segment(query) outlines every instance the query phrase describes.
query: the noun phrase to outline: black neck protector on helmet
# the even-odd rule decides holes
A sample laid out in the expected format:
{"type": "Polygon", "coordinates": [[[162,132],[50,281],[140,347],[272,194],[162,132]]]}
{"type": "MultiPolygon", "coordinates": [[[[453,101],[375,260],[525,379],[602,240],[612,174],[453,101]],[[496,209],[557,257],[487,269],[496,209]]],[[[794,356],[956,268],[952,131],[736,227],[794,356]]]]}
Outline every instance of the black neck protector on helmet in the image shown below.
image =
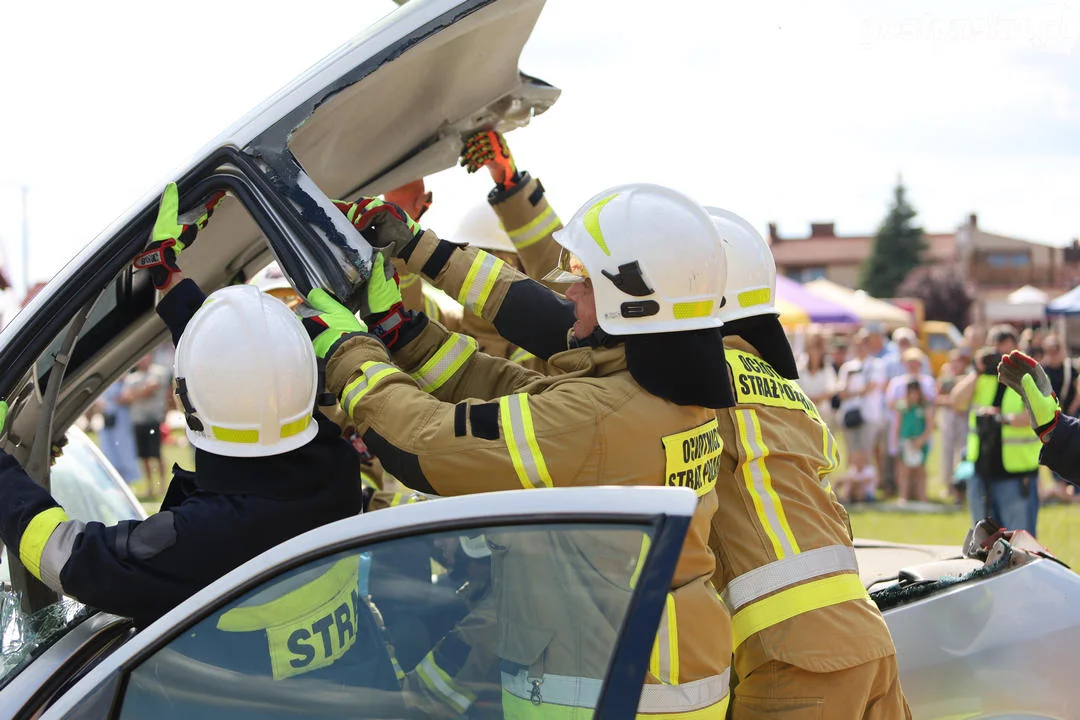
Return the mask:
{"type": "Polygon", "coordinates": [[[628,370],[636,382],[650,393],[679,405],[695,405],[715,409],[732,407],[736,404],[724,357],[723,334],[719,327],[688,331],[621,336],[621,340],[625,343],[628,370]]]}
{"type": "Polygon", "coordinates": [[[725,323],[723,327],[724,334],[729,337],[738,336],[754,347],[763,359],[784,379],[799,379],[797,365],[791,347],[777,315],[759,315],[725,323]]]}

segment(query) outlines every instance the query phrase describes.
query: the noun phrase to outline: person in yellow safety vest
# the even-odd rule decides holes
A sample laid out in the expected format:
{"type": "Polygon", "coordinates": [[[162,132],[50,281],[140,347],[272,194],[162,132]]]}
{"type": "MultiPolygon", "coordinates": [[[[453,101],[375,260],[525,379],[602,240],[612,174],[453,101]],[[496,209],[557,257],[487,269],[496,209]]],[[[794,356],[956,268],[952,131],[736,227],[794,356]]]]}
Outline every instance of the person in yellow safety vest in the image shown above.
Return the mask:
{"type": "Polygon", "coordinates": [[[716,412],[724,445],[720,478],[715,487],[719,508],[712,521],[710,546],[718,557],[714,583],[731,612],[734,652],[732,718],[759,718],[764,716],[886,719],[911,717],[899,685],[895,650],[888,628],[859,578],[847,513],[832,492],[828,477],[839,465],[835,441],[816,406],[798,386],[796,364],[775,308],[776,270],[770,248],[757,231],[739,215],[717,208],[708,208],[723,239],[728,259],[724,319],[725,351],[737,405],[716,412]]]}
{"type": "Polygon", "coordinates": [[[965,459],[974,464],[974,472],[968,483],[969,508],[973,524],[988,516],[1001,526],[1014,530],[1025,530],[1035,536],[1039,504],[1038,487],[1038,466],[1042,442],[1030,426],[1022,397],[997,379],[997,367],[1000,359],[1018,348],[1016,331],[1008,326],[996,326],[989,331],[991,345],[976,356],[977,369],[958,382],[949,396],[955,410],[968,413],[969,427],[965,459]]]}
{"type": "MultiPolygon", "coordinates": [[[[462,148],[461,164],[471,173],[487,168],[495,184],[485,203],[476,206],[466,212],[451,239],[485,250],[534,279],[541,280],[555,264],[560,248],[551,235],[563,227],[560,219],[548,202],[542,184],[527,172],[518,170],[503,135],[493,130],[482,130],[469,137],[462,148]]],[[[475,338],[481,351],[493,356],[506,358],[535,370],[546,372],[545,364],[530,353],[508,342],[486,321],[474,314],[457,308],[447,311],[446,303],[440,304],[418,274],[408,273],[400,261],[396,261],[405,309],[424,313],[450,330],[475,338]]],[[[425,191],[423,179],[384,194],[385,200],[399,205],[417,222],[432,202],[431,193],[425,191]]],[[[562,293],[566,286],[554,285],[553,289],[562,293]]]]}
{"type": "MultiPolygon", "coordinates": [[[[721,719],[726,715],[731,651],[728,613],[710,581],[716,566],[707,542],[717,499],[712,491],[722,450],[714,410],[733,403],[729,379],[723,369],[723,340],[717,316],[722,306],[725,258],[719,234],[704,208],[679,193],[656,185],[625,185],[603,192],[585,204],[555,239],[563,247],[552,281],[573,283],[564,298],[484,251],[443,241],[375,198],[361,200],[349,217],[375,245],[406,259],[408,267],[450,294],[464,298],[470,310],[493,323],[501,335],[547,360],[554,373],[548,377],[476,351],[475,344],[425,318],[401,311],[400,295],[377,264],[368,287],[369,327],[377,328],[385,348],[343,307],[318,288],[307,299],[319,314],[308,320],[317,353],[326,359],[328,386],[363,431],[363,438],[401,482],[422,492],[453,495],[504,489],[592,485],[682,486],[694,489],[700,500],[674,574],[639,710],[641,714],[721,719]]],[[[500,627],[495,653],[512,665],[503,675],[503,707],[508,718],[591,717],[590,699],[608,662],[598,643],[582,643],[606,618],[603,608],[563,607],[547,593],[519,593],[528,584],[494,580],[509,596],[496,595],[500,627]]],[[[540,588],[559,576],[549,567],[532,580],[540,588]]],[[[583,546],[562,561],[569,567],[589,548],[583,546]]],[[[510,557],[498,565],[503,573],[519,571],[510,557]]]]}

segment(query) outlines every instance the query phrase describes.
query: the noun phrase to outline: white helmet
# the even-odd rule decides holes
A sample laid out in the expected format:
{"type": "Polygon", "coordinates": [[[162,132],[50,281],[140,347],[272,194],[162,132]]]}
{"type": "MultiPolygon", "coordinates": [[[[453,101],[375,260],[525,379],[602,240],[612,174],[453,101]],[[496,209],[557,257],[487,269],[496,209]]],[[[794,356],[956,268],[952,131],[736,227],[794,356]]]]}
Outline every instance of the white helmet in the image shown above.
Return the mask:
{"type": "Polygon", "coordinates": [[[225,287],[211,294],[188,323],[175,353],[176,392],[188,417],[187,437],[195,447],[223,456],[252,457],[275,455],[301,447],[316,437],[317,425],[312,415],[318,386],[318,371],[313,347],[298,317],[281,301],[251,285],[225,287]]]}
{"type": "Polygon", "coordinates": [[[473,207],[464,215],[455,232],[453,239],[458,242],[466,242],[470,245],[481,249],[516,253],[516,249],[495,212],[488,203],[483,203],[473,207]]]}
{"type": "Polygon", "coordinates": [[[775,260],[767,243],[754,227],[742,217],[721,208],[705,207],[720,233],[725,246],[727,265],[726,301],[719,315],[725,323],[748,317],[779,314],[775,307],[776,283],[775,260]]]}
{"type": "Polygon", "coordinates": [[[591,276],[599,326],[610,335],[674,332],[720,327],[727,266],[721,236],[707,212],[693,200],[669,188],[648,184],[631,184],[611,188],[593,197],[580,208],[565,228],[552,235],[562,249],[559,267],[544,279],[553,282],[579,282],[591,276]]]}

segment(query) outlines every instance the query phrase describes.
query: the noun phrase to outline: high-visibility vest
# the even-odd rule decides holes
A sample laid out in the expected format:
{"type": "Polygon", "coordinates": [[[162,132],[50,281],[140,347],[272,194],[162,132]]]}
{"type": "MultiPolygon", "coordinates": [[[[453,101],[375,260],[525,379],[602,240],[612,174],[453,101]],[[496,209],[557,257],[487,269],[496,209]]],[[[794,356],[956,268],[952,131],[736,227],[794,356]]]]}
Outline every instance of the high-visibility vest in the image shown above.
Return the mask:
{"type": "MultiPolygon", "coordinates": [[[[1016,474],[1035,472],[1039,465],[1039,457],[1042,446],[1037,434],[1029,426],[1015,427],[1003,422],[1001,428],[1001,459],[1003,468],[1007,473],[1016,474]]],[[[977,379],[969,413],[969,431],[967,441],[966,460],[975,464],[980,455],[980,441],[977,429],[978,410],[993,406],[999,385],[996,375],[980,375],[977,379]]],[[[1003,416],[1013,414],[1026,414],[1026,409],[1022,399],[1014,390],[1006,388],[1003,395],[1000,409],[1003,416]]]]}

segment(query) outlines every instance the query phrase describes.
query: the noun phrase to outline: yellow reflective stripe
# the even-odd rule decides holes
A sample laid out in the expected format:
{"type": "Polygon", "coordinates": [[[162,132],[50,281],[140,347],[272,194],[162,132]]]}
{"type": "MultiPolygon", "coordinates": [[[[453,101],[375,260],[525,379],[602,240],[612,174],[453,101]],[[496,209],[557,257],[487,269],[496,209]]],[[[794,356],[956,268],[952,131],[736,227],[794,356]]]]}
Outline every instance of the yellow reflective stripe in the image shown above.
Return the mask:
{"type": "Polygon", "coordinates": [[[467,309],[478,316],[482,316],[482,310],[498,277],[500,269],[506,264],[494,256],[483,251],[479,251],[469,270],[456,299],[467,309]]]}
{"type": "Polygon", "coordinates": [[[409,490],[408,492],[399,492],[392,495],[389,505],[391,508],[403,504],[411,504],[419,501],[419,496],[409,490]]]}
{"type": "Polygon", "coordinates": [[[282,425],[280,433],[281,438],[289,437],[304,432],[313,420],[312,416],[308,416],[298,420],[288,423],[282,425]]]}
{"type": "Polygon", "coordinates": [[[368,474],[362,471],[361,472],[361,476],[362,486],[377,490],[379,489],[378,485],[374,479],[368,474]]]}
{"type": "Polygon", "coordinates": [[[362,375],[351,382],[342,391],[340,406],[351,416],[356,405],[380,380],[389,375],[400,371],[391,364],[369,361],[361,366],[362,375]]]}
{"type": "Polygon", "coordinates": [[[478,349],[477,341],[471,337],[455,333],[442,344],[430,359],[426,362],[415,372],[410,375],[425,392],[433,392],[444,385],[478,349]]]}
{"type": "Polygon", "coordinates": [[[500,420],[507,448],[519,480],[525,489],[533,489],[539,487],[553,487],[553,483],[537,441],[530,411],[528,396],[525,392],[499,398],[500,420]]]}
{"type": "Polygon", "coordinates": [[[639,580],[643,568],[644,562],[651,546],[651,537],[645,534],[642,538],[638,558],[629,581],[629,587],[634,588],[639,580]]]}
{"type": "Polygon", "coordinates": [[[711,314],[714,303],[711,299],[707,301],[687,302],[674,303],[673,308],[673,314],[676,319],[684,319],[701,317],[705,317],[711,314]]]}
{"type": "Polygon", "coordinates": [[[846,545],[831,545],[806,551],[782,560],[776,560],[737,576],[730,581],[721,593],[721,597],[731,612],[736,612],[763,598],[790,587],[823,577],[841,573],[858,574],[858,563],[854,548],[846,545]]]}
{"type": "Polygon", "coordinates": [[[41,581],[41,573],[40,564],[45,547],[51,535],[60,524],[69,520],[68,515],[62,507],[53,507],[36,514],[28,523],[21,536],[19,543],[19,557],[23,565],[35,577],[41,581]]]}
{"type": "Polygon", "coordinates": [[[826,492],[832,493],[831,483],[828,477],[839,468],[839,456],[834,437],[824,422],[820,423],[823,435],[823,454],[827,463],[819,471],[819,482],[826,492]]]}
{"type": "Polygon", "coordinates": [[[472,694],[455,683],[448,673],[438,666],[434,660],[433,653],[429,653],[416,667],[417,673],[424,684],[435,694],[444,700],[460,714],[468,710],[475,698],[472,694]]]}
{"type": "Polygon", "coordinates": [[[745,308],[768,303],[771,299],[771,292],[769,288],[760,288],[758,289],[745,291],[738,294],[737,298],[741,307],[745,308]]]}
{"type": "Polygon", "coordinates": [[[403,276],[399,275],[399,288],[404,289],[412,286],[421,279],[419,275],[414,273],[408,273],[403,276]]]}
{"type": "Polygon", "coordinates": [[[259,431],[254,429],[233,429],[216,426],[211,426],[211,431],[214,438],[224,441],[238,443],[257,443],[259,440],[259,431]]]}
{"type": "Polygon", "coordinates": [[[424,309],[424,313],[431,319],[437,320],[441,317],[441,313],[438,304],[431,298],[425,295],[423,299],[424,309]]]}
{"type": "Polygon", "coordinates": [[[811,582],[785,590],[741,609],[732,616],[733,644],[736,649],[753,634],[803,613],[852,600],[865,599],[870,602],[868,594],[858,576],[854,574],[843,574],[811,582]]]}
{"type": "Polygon", "coordinates": [[[611,254],[603,236],[599,221],[599,217],[600,213],[606,204],[617,197],[617,193],[609,196],[598,201],[585,212],[583,220],[584,227],[601,249],[605,255],[610,257],[611,254]]]}
{"type": "Polygon", "coordinates": [[[528,351],[521,348],[519,348],[511,353],[509,360],[512,362],[520,364],[532,359],[536,358],[536,356],[528,351]]]}
{"type": "Polygon", "coordinates": [[[675,598],[673,594],[668,593],[665,608],[661,621],[654,650],[657,654],[657,671],[654,676],[662,683],[669,685],[677,685],[679,681],[678,633],[675,598]]]}
{"type": "Polygon", "coordinates": [[[535,218],[524,226],[508,232],[509,237],[516,248],[521,249],[527,248],[552,233],[561,225],[561,221],[554,212],[553,207],[549,206],[535,218]]]}
{"type": "Polygon", "coordinates": [[[800,552],[799,547],[788,522],[779,498],[772,486],[772,480],[766,462],[769,452],[762,440],[760,425],[756,411],[748,409],[736,409],[736,416],[739,438],[747,457],[742,467],[745,484],[752,500],[759,519],[772,544],[778,559],[800,552]]]}

